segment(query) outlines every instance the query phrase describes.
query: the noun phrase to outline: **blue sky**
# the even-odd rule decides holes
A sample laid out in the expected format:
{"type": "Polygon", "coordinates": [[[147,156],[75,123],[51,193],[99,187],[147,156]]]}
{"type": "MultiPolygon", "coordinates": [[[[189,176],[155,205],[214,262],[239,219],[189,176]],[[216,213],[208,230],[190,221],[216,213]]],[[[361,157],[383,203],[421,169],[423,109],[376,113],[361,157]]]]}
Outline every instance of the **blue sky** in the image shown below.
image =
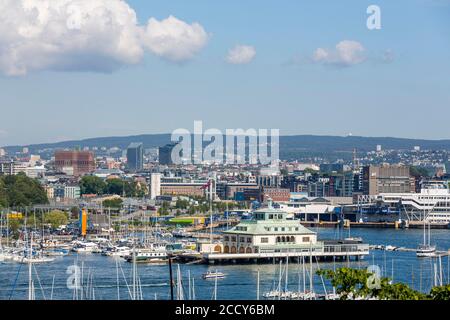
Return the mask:
{"type": "MultiPolygon", "coordinates": [[[[0,74],[0,100],[2,119],[0,126],[0,145],[25,144],[102,136],[170,132],[179,127],[192,129],[194,120],[203,120],[205,128],[279,128],[282,134],[300,134],[386,136],[439,139],[450,138],[448,120],[450,116],[450,1],[443,0],[353,1],[266,1],[258,0],[236,1],[178,0],[154,1],[126,0],[135,11],[140,25],[145,26],[150,16],[160,21],[171,15],[188,24],[198,22],[208,35],[208,40],[193,56],[181,61],[174,61],[158,55],[152,46],[137,63],[123,63],[113,71],[99,72],[95,69],[71,67],[71,71],[57,71],[47,63],[20,75],[0,74]],[[333,55],[337,44],[346,40],[360,44],[364,49],[362,59],[356,63],[342,64],[313,60],[318,47],[333,55]],[[257,54],[249,62],[238,64],[226,62],[227,53],[238,44],[253,47],[257,54]],[[366,26],[366,9],[371,3],[381,7],[382,30],[368,30],[366,26]]],[[[97,55],[90,65],[102,62],[97,55]]],[[[0,54],[5,43],[0,36],[0,54]]],[[[27,59],[33,59],[33,55],[26,55],[27,59]]],[[[77,59],[70,55],[64,59],[77,59]]]]}

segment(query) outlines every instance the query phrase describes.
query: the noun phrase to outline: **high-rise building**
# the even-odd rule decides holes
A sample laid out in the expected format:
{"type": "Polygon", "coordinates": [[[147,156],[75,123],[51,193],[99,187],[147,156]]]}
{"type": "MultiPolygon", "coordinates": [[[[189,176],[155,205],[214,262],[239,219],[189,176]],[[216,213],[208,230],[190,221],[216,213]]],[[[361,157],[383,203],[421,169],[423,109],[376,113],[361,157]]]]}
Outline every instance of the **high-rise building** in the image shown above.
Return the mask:
{"type": "Polygon", "coordinates": [[[172,143],[161,147],[159,147],[159,163],[163,165],[170,165],[174,163],[172,159],[172,151],[173,149],[176,145],[176,143],[172,143]]]}
{"type": "Polygon", "coordinates": [[[128,169],[135,171],[139,171],[143,169],[143,144],[141,143],[132,143],[128,146],[127,151],[127,165],[128,169]]]}
{"type": "Polygon", "coordinates": [[[159,173],[151,173],[150,180],[150,185],[149,189],[150,191],[150,198],[152,199],[156,199],[156,197],[161,195],[161,174],[159,173]]]}
{"type": "Polygon", "coordinates": [[[15,165],[13,160],[0,160],[0,175],[14,175],[15,173],[15,165]]]}
{"type": "Polygon", "coordinates": [[[374,166],[370,165],[363,168],[362,179],[362,192],[366,195],[377,195],[381,193],[410,193],[415,191],[415,186],[414,179],[410,175],[410,169],[408,166],[392,165],[374,166]]]}
{"type": "Polygon", "coordinates": [[[75,176],[80,176],[91,172],[95,170],[95,160],[94,153],[89,151],[55,151],[55,166],[58,171],[69,173],[75,176]]]}

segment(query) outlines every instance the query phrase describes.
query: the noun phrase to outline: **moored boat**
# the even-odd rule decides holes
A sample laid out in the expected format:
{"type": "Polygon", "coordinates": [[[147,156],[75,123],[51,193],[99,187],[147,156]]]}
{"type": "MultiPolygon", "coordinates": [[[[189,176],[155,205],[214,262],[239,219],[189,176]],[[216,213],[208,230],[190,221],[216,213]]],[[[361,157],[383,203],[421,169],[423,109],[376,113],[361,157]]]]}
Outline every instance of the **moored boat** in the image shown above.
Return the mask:
{"type": "Polygon", "coordinates": [[[206,273],[202,274],[202,278],[206,280],[209,279],[220,279],[225,278],[225,274],[221,272],[215,271],[216,272],[207,271],[206,273]]]}

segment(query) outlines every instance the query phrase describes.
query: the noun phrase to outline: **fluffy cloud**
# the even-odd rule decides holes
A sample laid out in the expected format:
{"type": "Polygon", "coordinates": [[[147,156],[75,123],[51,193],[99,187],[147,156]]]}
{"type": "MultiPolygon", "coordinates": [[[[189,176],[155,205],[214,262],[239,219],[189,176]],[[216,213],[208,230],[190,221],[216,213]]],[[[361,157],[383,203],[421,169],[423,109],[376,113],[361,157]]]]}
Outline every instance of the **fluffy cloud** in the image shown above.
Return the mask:
{"type": "Polygon", "coordinates": [[[200,24],[196,23],[190,25],[172,16],[160,22],[152,17],[149,21],[146,29],[144,38],[146,47],[157,55],[173,61],[181,61],[190,59],[205,46],[208,39],[208,35],[200,24]]]}
{"type": "Polygon", "coordinates": [[[245,64],[250,63],[254,59],[256,55],[256,51],[254,47],[245,45],[238,45],[231,49],[230,49],[226,58],[226,61],[231,64],[245,64]]]}
{"type": "Polygon", "coordinates": [[[359,64],[365,60],[365,49],[362,44],[356,41],[345,40],[338,43],[333,50],[321,48],[316,49],[314,53],[312,58],[314,62],[318,63],[335,65],[342,66],[349,66],[359,64]]]}
{"type": "Polygon", "coordinates": [[[135,12],[124,0],[0,0],[0,72],[11,76],[24,75],[33,70],[68,70],[110,72],[123,65],[140,63],[146,50],[168,60],[178,62],[190,59],[206,45],[209,37],[201,25],[197,23],[189,24],[171,16],[161,21],[151,18],[146,26],[139,26],[135,12]]]}

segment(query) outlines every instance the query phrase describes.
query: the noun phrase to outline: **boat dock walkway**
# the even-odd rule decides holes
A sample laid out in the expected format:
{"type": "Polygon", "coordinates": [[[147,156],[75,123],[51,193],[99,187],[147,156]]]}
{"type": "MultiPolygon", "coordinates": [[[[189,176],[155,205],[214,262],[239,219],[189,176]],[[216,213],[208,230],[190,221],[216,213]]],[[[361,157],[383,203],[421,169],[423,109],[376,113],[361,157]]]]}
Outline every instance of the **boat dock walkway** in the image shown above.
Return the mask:
{"type": "Polygon", "coordinates": [[[221,264],[225,263],[266,262],[271,262],[275,259],[276,260],[289,258],[293,260],[297,260],[303,257],[308,261],[312,258],[317,261],[346,261],[363,259],[365,256],[369,255],[369,245],[367,244],[348,242],[336,241],[328,241],[324,241],[324,245],[322,249],[315,248],[311,250],[306,248],[302,249],[278,250],[250,253],[207,253],[202,255],[206,263],[214,264],[215,263],[221,264]]]}

